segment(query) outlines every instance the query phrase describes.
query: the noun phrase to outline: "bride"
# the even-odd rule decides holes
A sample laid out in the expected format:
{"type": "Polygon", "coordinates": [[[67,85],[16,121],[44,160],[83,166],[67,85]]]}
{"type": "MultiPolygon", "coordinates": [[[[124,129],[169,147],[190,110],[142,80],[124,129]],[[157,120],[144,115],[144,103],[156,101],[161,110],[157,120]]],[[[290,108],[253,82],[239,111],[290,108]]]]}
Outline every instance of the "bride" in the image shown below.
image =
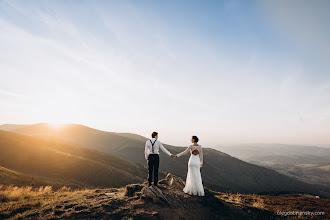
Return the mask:
{"type": "Polygon", "coordinates": [[[201,146],[197,144],[199,140],[196,136],[192,136],[191,142],[194,144],[189,146],[186,150],[176,155],[178,157],[187,154],[189,150],[191,154],[188,164],[188,171],[186,180],[186,184],[183,190],[184,192],[189,194],[192,195],[204,196],[205,195],[203,186],[202,181],[200,169],[203,165],[203,155],[202,146],[201,146]]]}

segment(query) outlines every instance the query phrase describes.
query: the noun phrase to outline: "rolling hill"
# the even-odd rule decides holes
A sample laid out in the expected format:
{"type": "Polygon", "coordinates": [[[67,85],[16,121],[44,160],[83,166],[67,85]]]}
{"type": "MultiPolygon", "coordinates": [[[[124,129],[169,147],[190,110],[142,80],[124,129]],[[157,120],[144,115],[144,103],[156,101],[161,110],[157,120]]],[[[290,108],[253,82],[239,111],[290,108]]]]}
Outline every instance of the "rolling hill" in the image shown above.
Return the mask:
{"type": "Polygon", "coordinates": [[[47,185],[47,182],[41,180],[34,177],[30,176],[17,172],[11,170],[3,167],[0,167],[0,184],[8,185],[12,185],[20,187],[25,186],[32,186],[36,187],[43,186],[47,185]]]}
{"type": "Polygon", "coordinates": [[[0,175],[5,178],[1,178],[0,182],[5,184],[30,185],[34,183],[36,185],[51,185],[55,187],[65,186],[69,186],[73,188],[92,187],[116,187],[131,183],[141,182],[146,178],[145,169],[143,166],[133,163],[103,152],[92,149],[29,136],[6,131],[0,131],[0,175]]]}
{"type": "Polygon", "coordinates": [[[222,146],[218,148],[225,152],[235,156],[247,162],[275,170],[283,174],[308,183],[321,184],[330,187],[330,148],[311,146],[297,145],[275,144],[251,144],[247,145],[242,145],[222,146]]]}
{"type": "MultiPolygon", "coordinates": [[[[273,170],[248,163],[216,150],[208,148],[204,148],[204,153],[205,161],[202,169],[202,173],[204,185],[212,189],[222,191],[246,193],[257,193],[273,191],[289,191],[304,192],[323,195],[329,195],[330,190],[326,187],[313,185],[302,182],[281,174],[273,170]]],[[[41,137],[47,140],[57,141],[96,149],[122,158],[129,161],[137,163],[141,165],[146,165],[144,154],[144,144],[147,139],[139,135],[124,133],[106,132],[80,125],[74,124],[58,127],[54,127],[48,124],[42,123],[41,124],[25,125],[1,125],[0,129],[7,130],[27,135],[31,135],[41,137]]],[[[186,178],[188,155],[182,158],[173,159],[162,154],[161,156],[160,169],[170,172],[183,178],[186,178]]],[[[184,150],[185,148],[166,145],[164,146],[174,154],[184,150]]]]}
{"type": "Polygon", "coordinates": [[[250,163],[270,168],[275,170],[281,173],[309,183],[315,183],[322,184],[326,185],[330,187],[330,156],[301,155],[266,155],[264,156],[260,156],[247,158],[246,161],[250,163]]]}

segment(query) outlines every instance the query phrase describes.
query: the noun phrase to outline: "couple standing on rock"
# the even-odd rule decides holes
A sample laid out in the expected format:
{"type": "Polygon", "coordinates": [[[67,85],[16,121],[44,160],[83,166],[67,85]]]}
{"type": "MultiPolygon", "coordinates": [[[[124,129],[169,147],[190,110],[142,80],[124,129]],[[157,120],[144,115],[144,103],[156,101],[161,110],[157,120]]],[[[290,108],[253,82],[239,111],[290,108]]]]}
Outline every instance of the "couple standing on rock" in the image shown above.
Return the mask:
{"type": "Polygon", "coordinates": [[[165,153],[171,157],[174,158],[184,155],[190,151],[191,155],[188,164],[188,169],[186,181],[186,184],[183,190],[186,193],[193,195],[203,196],[205,195],[203,186],[202,181],[200,169],[203,165],[203,155],[202,146],[197,144],[199,140],[196,136],[192,136],[191,140],[192,144],[184,151],[176,155],[170,153],[161,143],[158,139],[158,133],[153,131],[152,135],[152,139],[147,141],[145,147],[145,157],[148,162],[148,178],[149,186],[151,186],[153,177],[154,177],[154,186],[157,186],[158,180],[159,156],[159,148],[165,153]]]}

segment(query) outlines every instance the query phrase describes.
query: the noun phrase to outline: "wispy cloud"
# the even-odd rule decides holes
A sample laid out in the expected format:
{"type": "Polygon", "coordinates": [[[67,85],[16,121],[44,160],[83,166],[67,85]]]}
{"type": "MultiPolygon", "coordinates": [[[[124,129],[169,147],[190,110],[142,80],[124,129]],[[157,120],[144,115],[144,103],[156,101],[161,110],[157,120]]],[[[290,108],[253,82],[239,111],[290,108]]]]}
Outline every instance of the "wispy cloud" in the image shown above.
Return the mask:
{"type": "Polygon", "coordinates": [[[26,96],[22,94],[20,94],[13,92],[1,89],[0,90],[0,94],[8,96],[11,96],[21,98],[26,98],[26,96]]]}
{"type": "MultiPolygon", "coordinates": [[[[0,89],[0,99],[4,105],[1,110],[0,122],[12,119],[14,123],[31,123],[50,120],[69,123],[81,123],[107,130],[128,131],[147,135],[156,125],[168,142],[182,144],[191,133],[197,133],[205,140],[216,141],[220,135],[225,141],[235,140],[256,142],[265,141],[281,141],[277,139],[285,136],[285,142],[299,142],[299,137],[313,132],[319,138],[323,130],[330,127],[327,122],[329,107],[329,78],[320,74],[329,71],[329,65],[321,59],[314,61],[313,56],[326,57],[328,40],[324,38],[325,31],[317,24],[309,30],[318,29],[304,41],[302,26],[291,30],[290,15],[298,20],[304,14],[300,11],[291,15],[288,11],[285,18],[273,18],[280,28],[274,28],[274,20],[246,9],[247,3],[243,1],[230,1],[211,6],[201,3],[186,8],[179,4],[173,8],[170,1],[161,7],[155,1],[147,5],[131,2],[94,2],[90,1],[65,3],[61,1],[43,2],[2,1],[0,8],[4,13],[0,13],[0,89]],[[299,37],[303,43],[291,48],[285,48],[286,41],[272,33],[280,30],[292,38],[299,37]],[[9,102],[10,97],[22,98],[29,96],[29,100],[9,102]],[[318,49],[311,53],[310,46],[318,49]],[[259,20],[265,22],[265,26],[260,25],[259,20]],[[21,117],[13,117],[14,112],[21,117]],[[70,11],[70,6],[76,10],[70,11]],[[173,133],[179,137],[173,138],[173,133]]],[[[306,26],[314,25],[320,18],[312,16],[316,20],[306,26]]],[[[281,1],[278,11],[285,6],[281,1]]],[[[280,12],[272,9],[276,17],[280,12]]]]}

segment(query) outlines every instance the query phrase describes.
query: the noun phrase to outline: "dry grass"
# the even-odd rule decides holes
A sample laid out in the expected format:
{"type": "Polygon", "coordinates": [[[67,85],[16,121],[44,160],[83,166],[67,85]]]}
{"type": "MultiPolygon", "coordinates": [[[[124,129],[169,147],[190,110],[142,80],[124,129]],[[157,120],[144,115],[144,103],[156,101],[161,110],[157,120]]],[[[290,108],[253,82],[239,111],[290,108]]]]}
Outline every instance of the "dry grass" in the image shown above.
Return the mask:
{"type": "Polygon", "coordinates": [[[228,197],[228,199],[231,203],[240,204],[242,203],[241,194],[237,193],[238,194],[232,194],[228,195],[227,199],[228,197]]]}
{"type": "MultiPolygon", "coordinates": [[[[326,199],[310,197],[292,197],[270,196],[252,194],[248,195],[242,194],[236,194],[226,193],[214,192],[218,198],[223,200],[228,203],[245,208],[249,208],[261,210],[266,210],[274,213],[281,212],[295,211],[296,212],[308,212],[306,211],[315,212],[324,212],[326,216],[298,216],[304,219],[308,218],[319,219],[330,219],[330,200],[326,199]]],[[[292,217],[297,219],[297,216],[292,217]]]]}
{"type": "Polygon", "coordinates": [[[256,201],[251,205],[254,207],[260,209],[264,209],[265,207],[264,201],[260,196],[256,198],[256,201]]]}
{"type": "MultiPolygon", "coordinates": [[[[183,202],[192,208],[188,210],[182,210],[180,203],[186,195],[181,190],[173,189],[169,190],[165,193],[172,202],[175,207],[159,206],[157,205],[153,206],[150,201],[141,199],[137,196],[129,197],[125,195],[125,188],[89,189],[75,190],[65,187],[55,190],[50,187],[41,187],[37,188],[25,187],[0,186],[0,193],[4,198],[4,202],[0,203],[0,219],[95,219],[154,219],[163,216],[163,219],[179,219],[172,217],[180,215],[185,217],[198,215],[198,218],[203,219],[203,217],[210,215],[214,216],[226,213],[227,216],[243,216],[250,213],[241,213],[231,207],[223,206],[223,202],[210,195],[202,198],[194,197],[183,202]],[[219,214],[214,214],[216,209],[219,214]]],[[[240,195],[238,193],[233,200],[240,204],[240,195]]],[[[238,217],[234,218],[231,219],[239,219],[238,217]]]]}
{"type": "MultiPolygon", "coordinates": [[[[50,186],[36,188],[28,187],[20,187],[0,185],[0,219],[61,219],[66,218],[85,219],[88,217],[96,219],[110,219],[114,217],[120,219],[124,218],[128,219],[140,212],[150,214],[147,208],[154,211],[154,207],[147,206],[141,201],[124,196],[125,188],[91,189],[87,189],[73,190],[68,187],[63,187],[57,190],[53,190],[50,186]],[[138,207],[137,211],[132,207],[138,207]]],[[[330,204],[330,199],[321,199],[302,197],[286,197],[274,196],[234,194],[215,192],[211,192],[220,200],[225,201],[225,206],[221,205],[221,216],[225,213],[229,216],[245,216],[253,214],[261,216],[265,215],[272,219],[277,219],[276,212],[281,211],[322,211],[327,214],[322,218],[329,218],[330,204]],[[225,207],[230,207],[226,213],[225,207]]],[[[195,202],[199,199],[208,200],[202,202],[207,206],[215,202],[210,195],[208,197],[202,198],[193,197],[189,202],[195,202]]],[[[179,214],[183,209],[170,209],[174,212],[176,210],[179,214]]],[[[201,203],[192,203],[191,207],[201,203]]],[[[177,195],[184,192],[178,190],[177,195]]],[[[313,219],[322,219],[315,216],[313,219]]]]}
{"type": "MultiPolygon", "coordinates": [[[[72,203],[76,204],[76,203],[84,200],[88,196],[94,193],[95,195],[95,189],[92,190],[90,189],[72,190],[68,187],[63,187],[57,190],[53,190],[51,186],[46,186],[35,188],[29,186],[23,187],[0,185],[0,219],[13,218],[24,218],[36,216],[42,216],[47,215],[47,213],[53,214],[56,206],[66,204],[70,205],[72,203]]],[[[64,210],[58,213],[65,212],[64,210]]]]}
{"type": "Polygon", "coordinates": [[[71,191],[71,188],[66,186],[61,187],[58,191],[61,192],[66,192],[71,191]]]}
{"type": "Polygon", "coordinates": [[[22,200],[42,195],[48,195],[52,193],[53,193],[52,188],[52,186],[43,186],[38,188],[34,188],[34,189],[30,186],[23,187],[11,186],[0,185],[0,201],[3,202],[15,201],[22,200]]]}

